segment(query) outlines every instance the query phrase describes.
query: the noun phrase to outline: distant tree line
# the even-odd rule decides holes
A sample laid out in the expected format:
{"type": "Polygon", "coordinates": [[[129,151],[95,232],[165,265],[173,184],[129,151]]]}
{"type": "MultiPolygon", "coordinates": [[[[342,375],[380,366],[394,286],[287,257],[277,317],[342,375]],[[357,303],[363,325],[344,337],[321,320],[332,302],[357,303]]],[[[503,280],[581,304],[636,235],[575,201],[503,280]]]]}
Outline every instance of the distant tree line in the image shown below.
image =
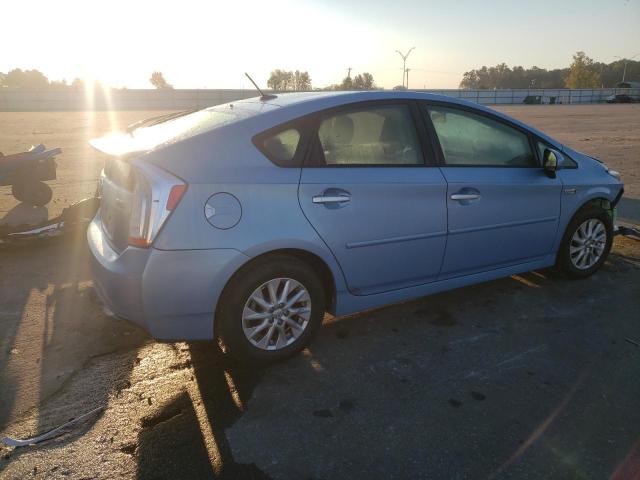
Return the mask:
{"type": "Polygon", "coordinates": [[[625,61],[627,62],[626,81],[640,81],[640,61],[620,60],[607,64],[594,61],[583,52],[577,52],[573,57],[573,63],[567,68],[549,70],[534,66],[528,69],[521,66],[510,67],[504,63],[491,67],[484,66],[464,73],[463,78],[459,85],[460,89],[502,89],[551,88],[612,88],[622,80],[625,61]]]}
{"type": "Polygon", "coordinates": [[[349,75],[343,79],[341,83],[332,85],[323,89],[324,90],[369,90],[376,89],[377,87],[374,80],[373,75],[368,72],[361,73],[363,74],[358,74],[353,78],[349,75]]]}
{"type": "MultiPolygon", "coordinates": [[[[84,89],[85,83],[81,78],[75,78],[70,84],[63,80],[50,80],[41,72],[35,69],[30,70],[14,69],[6,73],[0,72],[0,88],[40,90],[52,89],[57,90],[70,89],[84,89]]],[[[161,71],[154,71],[149,80],[152,85],[158,89],[171,89],[174,87],[166,81],[161,71]]],[[[100,82],[94,82],[94,87],[100,86],[100,82]]]]}
{"type": "Polygon", "coordinates": [[[55,80],[51,81],[41,72],[35,69],[30,70],[14,69],[6,73],[0,72],[0,87],[8,88],[41,90],[44,89],[55,89],[82,88],[84,85],[81,79],[77,78],[70,84],[63,80],[57,81],[55,80]]]}
{"type": "MultiPolygon", "coordinates": [[[[276,91],[307,91],[313,89],[310,76],[307,71],[290,71],[277,69],[272,71],[267,82],[268,87],[276,91]]],[[[324,88],[315,88],[315,90],[369,90],[377,88],[372,74],[366,72],[356,75],[353,78],[349,75],[343,79],[340,84],[334,84],[324,88]]]]}

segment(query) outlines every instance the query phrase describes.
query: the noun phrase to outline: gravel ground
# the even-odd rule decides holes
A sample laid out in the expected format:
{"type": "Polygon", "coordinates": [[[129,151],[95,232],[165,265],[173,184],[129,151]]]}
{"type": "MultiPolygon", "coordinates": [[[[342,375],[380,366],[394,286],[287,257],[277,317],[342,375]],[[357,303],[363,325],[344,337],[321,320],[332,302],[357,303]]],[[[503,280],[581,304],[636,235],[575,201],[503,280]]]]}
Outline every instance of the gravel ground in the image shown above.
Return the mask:
{"type": "MultiPolygon", "coordinates": [[[[93,295],[87,264],[88,254],[82,235],[65,243],[0,252],[0,435],[24,437],[45,431],[100,405],[105,409],[58,439],[22,449],[0,448],[0,478],[314,478],[629,478],[640,474],[640,382],[640,243],[618,236],[609,261],[598,275],[583,281],[569,281],[548,271],[534,272],[437,295],[349,317],[328,318],[317,340],[299,357],[263,370],[246,370],[231,363],[210,343],[156,343],[131,323],[106,317],[93,295]]],[[[53,195],[60,200],[43,212],[24,211],[0,188],[0,216],[11,220],[56,215],[63,206],[92,193],[100,162],[84,145],[86,138],[109,130],[111,123],[108,113],[76,113],[0,113],[0,151],[13,152],[38,141],[65,149],[53,195]]],[[[601,158],[624,175],[630,219],[638,218],[640,138],[640,109],[635,105],[510,107],[500,109],[534,125],[575,148],[601,158]]],[[[157,112],[129,112],[113,115],[113,123],[122,126],[157,112]]]]}

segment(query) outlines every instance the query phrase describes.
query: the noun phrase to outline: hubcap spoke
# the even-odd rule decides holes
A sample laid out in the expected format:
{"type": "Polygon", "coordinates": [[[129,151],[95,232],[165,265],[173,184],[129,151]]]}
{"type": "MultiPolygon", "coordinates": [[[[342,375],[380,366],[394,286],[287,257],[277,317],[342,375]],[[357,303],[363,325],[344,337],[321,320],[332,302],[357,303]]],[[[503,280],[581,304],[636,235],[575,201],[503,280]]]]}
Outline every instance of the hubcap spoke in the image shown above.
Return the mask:
{"type": "Polygon", "coordinates": [[[291,299],[290,298],[286,304],[286,307],[290,307],[297,303],[301,300],[303,296],[307,295],[307,294],[306,290],[302,289],[300,289],[291,299]]]}
{"type": "Polygon", "coordinates": [[[301,331],[303,330],[303,327],[298,323],[290,318],[286,318],[285,321],[286,324],[290,326],[296,330],[301,331]]]}
{"type": "Polygon", "coordinates": [[[266,329],[269,325],[270,324],[266,321],[265,321],[258,326],[251,330],[249,335],[248,337],[250,340],[254,338],[260,333],[266,329]]]}
{"type": "Polygon", "coordinates": [[[279,283],[280,282],[276,279],[267,283],[267,287],[269,295],[270,301],[272,304],[276,304],[278,302],[277,295],[277,288],[279,283]]]}

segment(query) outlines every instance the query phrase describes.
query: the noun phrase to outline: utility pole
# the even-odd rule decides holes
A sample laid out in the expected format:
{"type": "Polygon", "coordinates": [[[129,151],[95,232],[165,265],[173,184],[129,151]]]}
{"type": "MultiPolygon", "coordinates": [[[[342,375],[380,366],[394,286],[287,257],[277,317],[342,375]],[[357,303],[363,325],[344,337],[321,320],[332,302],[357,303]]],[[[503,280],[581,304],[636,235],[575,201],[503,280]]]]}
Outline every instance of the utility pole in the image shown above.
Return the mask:
{"type": "Polygon", "coordinates": [[[403,61],[403,73],[402,86],[405,87],[405,74],[407,74],[406,65],[406,61],[411,51],[415,49],[415,47],[411,47],[407,52],[406,54],[403,54],[398,50],[395,51],[402,57],[403,61]]]}
{"type": "Polygon", "coordinates": [[[409,73],[410,69],[408,68],[406,68],[406,86],[407,90],[409,86],[409,73]]]}
{"type": "Polygon", "coordinates": [[[625,58],[627,57],[614,56],[614,58],[618,58],[623,61],[624,61],[624,67],[623,71],[622,82],[625,82],[627,65],[629,61],[629,60],[633,60],[640,55],[640,53],[636,54],[629,59],[625,58]]]}

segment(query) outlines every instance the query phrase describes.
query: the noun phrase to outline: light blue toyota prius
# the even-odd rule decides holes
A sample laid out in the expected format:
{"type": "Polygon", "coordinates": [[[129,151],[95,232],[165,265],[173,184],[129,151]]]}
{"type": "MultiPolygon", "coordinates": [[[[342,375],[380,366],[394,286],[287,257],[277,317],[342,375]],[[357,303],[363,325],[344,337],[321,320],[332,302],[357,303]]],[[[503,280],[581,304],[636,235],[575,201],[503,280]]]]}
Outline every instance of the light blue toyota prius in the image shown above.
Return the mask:
{"type": "Polygon", "coordinates": [[[341,315],[553,265],[572,278],[591,276],[604,262],[612,245],[614,209],[624,190],[618,174],[597,160],[566,147],[545,134],[493,110],[460,100],[422,93],[375,91],[268,95],[200,110],[153,118],[132,126],[128,131],[91,141],[93,146],[105,154],[106,162],[101,178],[101,207],[88,230],[96,291],[113,314],[140,324],[159,340],[220,339],[228,351],[241,359],[261,363],[283,358],[302,350],[321,325],[325,312],[341,315]]]}

